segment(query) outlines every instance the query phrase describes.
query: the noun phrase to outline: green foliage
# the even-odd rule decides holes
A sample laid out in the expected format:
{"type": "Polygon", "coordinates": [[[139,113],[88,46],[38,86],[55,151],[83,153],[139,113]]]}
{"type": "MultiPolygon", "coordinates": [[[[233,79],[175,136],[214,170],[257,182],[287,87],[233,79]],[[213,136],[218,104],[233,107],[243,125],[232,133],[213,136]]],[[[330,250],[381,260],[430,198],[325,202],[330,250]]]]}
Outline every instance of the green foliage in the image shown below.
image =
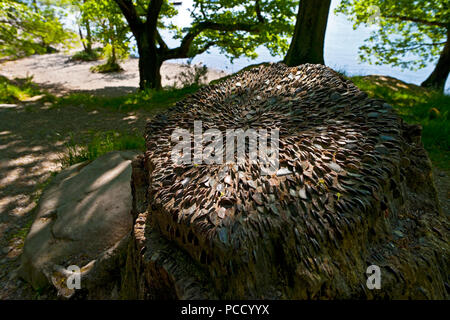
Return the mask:
{"type": "Polygon", "coordinates": [[[60,21],[57,10],[47,1],[24,1],[0,0],[0,56],[14,58],[36,54],[41,54],[55,51],[54,45],[63,44],[68,45],[73,38],[73,33],[65,29],[60,21]]]}
{"type": "Polygon", "coordinates": [[[425,147],[428,152],[433,163],[439,167],[446,169],[450,169],[450,96],[445,95],[413,85],[409,85],[392,78],[371,76],[361,77],[359,76],[350,78],[359,88],[365,91],[372,97],[383,99],[394,107],[406,122],[411,123],[419,124],[423,127],[422,136],[422,140],[425,147]]]}
{"type": "Polygon", "coordinates": [[[70,166],[74,164],[86,161],[92,161],[106,153],[116,150],[145,150],[145,142],[143,136],[134,135],[112,131],[108,131],[106,132],[96,132],[89,143],[85,144],[77,142],[73,135],[70,138],[70,140],[66,144],[67,153],[61,159],[63,167],[70,166]]]}
{"type": "Polygon", "coordinates": [[[102,58],[101,52],[98,51],[100,50],[92,50],[89,52],[88,52],[84,50],[83,51],[79,51],[74,54],[70,59],[72,61],[85,61],[83,62],[96,61],[102,58]]]}
{"type": "Polygon", "coordinates": [[[95,66],[92,66],[90,69],[91,72],[102,73],[110,73],[119,72],[123,71],[123,70],[120,65],[116,62],[114,62],[109,60],[104,64],[99,65],[95,66]]]}
{"type": "Polygon", "coordinates": [[[198,86],[206,82],[207,78],[208,68],[204,65],[196,64],[192,64],[192,58],[187,60],[187,64],[180,65],[181,71],[175,78],[175,86],[183,87],[195,85],[198,86]]]}
{"type": "Polygon", "coordinates": [[[0,103],[15,103],[26,100],[34,96],[45,94],[46,93],[41,92],[37,86],[32,82],[32,77],[27,78],[10,80],[3,76],[0,76],[0,103]]]}
{"type": "Polygon", "coordinates": [[[298,2],[293,0],[267,1],[261,0],[253,1],[231,0],[214,1],[212,0],[195,0],[192,16],[194,19],[193,28],[205,21],[212,21],[220,25],[234,25],[238,24],[244,27],[240,30],[220,30],[208,29],[202,32],[194,41],[190,51],[189,56],[193,56],[203,49],[209,44],[213,44],[220,48],[221,52],[231,60],[243,56],[254,58],[258,57],[255,49],[259,46],[264,45],[273,56],[285,54],[289,47],[289,40],[293,33],[298,2]]]}
{"type": "Polygon", "coordinates": [[[362,25],[367,26],[376,21],[378,25],[364,45],[360,47],[360,59],[377,65],[388,64],[414,70],[425,67],[429,63],[434,62],[439,56],[446,41],[448,29],[450,25],[450,8],[448,0],[367,0],[342,0],[335,12],[348,15],[350,20],[354,22],[354,29],[362,25]],[[378,7],[380,15],[376,17],[378,7]]]}
{"type": "Polygon", "coordinates": [[[78,2],[82,16],[82,20],[89,21],[92,34],[92,40],[97,40],[103,44],[103,55],[109,60],[105,65],[96,69],[95,72],[111,72],[121,70],[117,62],[127,58],[129,54],[130,42],[128,35],[130,31],[127,23],[116,3],[112,0],[86,0],[81,3],[78,2]]]}

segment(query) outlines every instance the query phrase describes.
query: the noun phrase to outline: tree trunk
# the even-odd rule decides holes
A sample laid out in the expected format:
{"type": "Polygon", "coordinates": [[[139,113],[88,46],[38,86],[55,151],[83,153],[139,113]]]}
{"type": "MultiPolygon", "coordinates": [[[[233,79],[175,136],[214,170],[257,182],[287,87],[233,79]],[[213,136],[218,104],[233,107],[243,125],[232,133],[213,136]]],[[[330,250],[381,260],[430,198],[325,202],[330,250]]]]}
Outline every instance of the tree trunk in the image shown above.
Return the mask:
{"type": "Polygon", "coordinates": [[[442,51],[439,59],[435,68],[428,78],[420,85],[423,87],[427,87],[436,89],[442,92],[444,91],[445,84],[449,74],[450,70],[450,27],[447,31],[447,40],[444,47],[442,51]]]}
{"type": "MultiPolygon", "coordinates": [[[[93,53],[92,52],[92,38],[89,20],[85,19],[82,18],[82,22],[84,25],[86,29],[86,45],[83,44],[84,48],[84,51],[89,54],[93,53]]],[[[83,0],[83,4],[86,3],[86,0],[83,0]]],[[[80,33],[81,35],[81,31],[80,29],[80,33]]]]}
{"type": "Polygon", "coordinates": [[[89,21],[86,21],[85,25],[86,31],[86,50],[84,50],[88,53],[91,53],[92,51],[92,37],[91,32],[90,25],[89,21]]]}
{"type": "Polygon", "coordinates": [[[324,59],[323,55],[324,47],[324,41],[327,23],[331,0],[301,0],[300,2],[294,34],[291,43],[290,47],[284,61],[288,66],[295,66],[306,63],[324,64],[324,59]]]}
{"type": "Polygon", "coordinates": [[[87,51],[87,49],[86,44],[84,40],[84,37],[82,32],[81,27],[82,26],[78,25],[79,37],[80,35],[81,42],[83,46],[83,49],[86,53],[87,51]]]}
{"type": "Polygon", "coordinates": [[[157,90],[161,88],[161,79],[160,70],[162,63],[161,58],[157,51],[156,45],[154,41],[150,41],[150,37],[146,31],[144,31],[139,34],[139,40],[137,41],[139,56],[139,69],[140,81],[139,85],[141,90],[148,89],[157,89],[157,90]]]}

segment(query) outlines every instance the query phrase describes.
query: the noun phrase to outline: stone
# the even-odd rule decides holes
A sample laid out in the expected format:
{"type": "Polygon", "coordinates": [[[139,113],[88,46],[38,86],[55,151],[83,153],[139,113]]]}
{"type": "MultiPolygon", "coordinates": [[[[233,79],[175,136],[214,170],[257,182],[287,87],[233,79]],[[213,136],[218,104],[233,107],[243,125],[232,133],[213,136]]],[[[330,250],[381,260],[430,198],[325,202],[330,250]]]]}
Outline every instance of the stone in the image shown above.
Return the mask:
{"type": "Polygon", "coordinates": [[[38,205],[36,218],[25,241],[20,270],[20,276],[31,284],[35,290],[54,285],[61,295],[69,298],[76,292],[67,288],[64,280],[69,274],[66,268],[73,264],[82,270],[81,284],[85,295],[98,299],[110,298],[111,286],[118,281],[116,271],[120,266],[120,260],[124,261],[124,254],[133,224],[131,186],[131,161],[138,153],[131,151],[118,151],[108,153],[91,162],[86,162],[74,165],[62,171],[54,177],[49,186],[44,192],[38,205]]]}
{"type": "Polygon", "coordinates": [[[447,238],[448,222],[439,205],[431,174],[431,164],[421,142],[420,127],[404,123],[393,109],[385,106],[380,113],[382,102],[371,99],[351,82],[325,66],[307,64],[291,68],[280,63],[252,68],[234,75],[214,85],[206,86],[178,103],[163,115],[154,117],[146,126],[147,152],[133,164],[133,190],[147,190],[142,194],[133,194],[135,224],[131,242],[128,247],[127,264],[122,278],[121,295],[127,298],[213,299],[405,299],[424,298],[435,299],[448,299],[445,282],[449,273],[448,261],[449,243],[447,238]],[[235,168],[229,164],[185,165],[182,175],[175,174],[175,165],[170,162],[171,149],[170,136],[177,127],[193,131],[194,122],[199,120],[208,128],[216,128],[223,132],[228,128],[250,128],[279,129],[281,174],[263,175],[248,156],[235,168]],[[367,280],[366,269],[373,264],[380,266],[382,274],[382,290],[370,290],[366,285],[367,280]],[[206,186],[202,182],[206,176],[220,181],[220,190],[206,186]],[[222,182],[226,175],[232,177],[233,185],[222,182]],[[233,201],[220,202],[221,197],[233,197],[233,201]],[[194,212],[185,211],[193,204],[197,204],[194,212]],[[403,235],[400,239],[394,230],[401,230],[403,235]],[[418,235],[424,238],[419,246],[418,235]],[[182,185],[189,178],[189,185],[182,185]]]}

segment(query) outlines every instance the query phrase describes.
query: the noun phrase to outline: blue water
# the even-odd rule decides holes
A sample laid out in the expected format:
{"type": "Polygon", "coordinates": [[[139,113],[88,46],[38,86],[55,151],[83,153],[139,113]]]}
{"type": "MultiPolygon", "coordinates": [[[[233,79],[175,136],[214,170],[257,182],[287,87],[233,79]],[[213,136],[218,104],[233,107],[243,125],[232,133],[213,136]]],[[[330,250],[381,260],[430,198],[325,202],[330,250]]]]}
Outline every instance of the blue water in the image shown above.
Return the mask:
{"type": "MultiPolygon", "coordinates": [[[[349,75],[364,75],[373,74],[386,75],[394,77],[409,83],[419,84],[427,78],[434,68],[434,64],[429,65],[425,68],[416,71],[404,70],[400,68],[387,65],[371,65],[367,63],[360,63],[358,60],[358,49],[368,37],[375,26],[369,28],[363,27],[353,30],[352,23],[343,15],[334,15],[334,8],[339,4],[340,0],[332,0],[325,41],[325,47],[324,51],[325,64],[339,71],[344,71],[349,75]]],[[[211,49],[207,52],[197,56],[193,59],[193,63],[204,63],[206,66],[224,70],[231,73],[235,72],[246,66],[257,63],[266,62],[276,62],[282,60],[283,56],[272,57],[266,48],[262,47],[257,49],[258,57],[253,60],[246,58],[235,59],[232,63],[215,48],[211,49]]],[[[177,6],[179,13],[173,20],[175,24],[181,27],[189,26],[191,19],[189,15],[189,10],[192,6],[192,0],[183,0],[182,6],[177,6]]],[[[168,33],[164,33],[163,36],[170,47],[178,46],[179,41],[173,39],[168,33]]],[[[447,78],[445,89],[446,93],[450,93],[450,82],[447,78]]],[[[173,62],[183,62],[186,60],[170,60],[173,62]]]]}

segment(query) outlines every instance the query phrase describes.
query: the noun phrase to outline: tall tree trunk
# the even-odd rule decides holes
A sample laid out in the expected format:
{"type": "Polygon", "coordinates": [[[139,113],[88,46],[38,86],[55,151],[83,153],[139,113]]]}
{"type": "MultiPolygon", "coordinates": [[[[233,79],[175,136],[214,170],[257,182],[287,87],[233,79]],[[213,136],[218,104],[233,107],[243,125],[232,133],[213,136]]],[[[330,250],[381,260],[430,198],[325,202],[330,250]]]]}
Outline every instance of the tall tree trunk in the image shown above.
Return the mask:
{"type": "MultiPolygon", "coordinates": [[[[82,23],[84,26],[86,30],[86,44],[83,43],[84,50],[86,53],[91,54],[92,52],[92,38],[90,24],[88,19],[83,18],[83,14],[82,17],[82,23]]],[[[82,34],[80,28],[80,35],[83,41],[83,39],[82,34]]],[[[83,0],[83,4],[86,3],[86,0],[83,0]]]]}
{"type": "Polygon", "coordinates": [[[420,85],[423,87],[427,87],[434,88],[442,92],[444,91],[445,84],[449,74],[450,70],[450,27],[447,30],[447,40],[435,68],[428,78],[420,85]]]}
{"type": "Polygon", "coordinates": [[[86,34],[86,50],[84,50],[88,53],[91,53],[92,51],[92,38],[90,26],[89,20],[85,22],[86,34]]]}
{"type": "Polygon", "coordinates": [[[157,90],[161,88],[161,79],[160,70],[162,63],[161,58],[158,54],[157,50],[156,45],[150,38],[148,32],[144,31],[139,34],[139,40],[137,41],[139,57],[139,69],[140,81],[139,85],[141,90],[148,89],[157,89],[157,90]]]}
{"type": "Polygon", "coordinates": [[[79,37],[80,35],[81,42],[83,46],[83,49],[86,53],[87,51],[87,49],[86,44],[84,40],[84,37],[82,32],[81,27],[82,26],[78,25],[79,37]]]}
{"type": "Polygon", "coordinates": [[[331,0],[300,0],[294,34],[288,51],[284,61],[289,66],[295,66],[306,63],[324,64],[324,59],[323,55],[324,47],[324,41],[327,23],[331,0]]]}

